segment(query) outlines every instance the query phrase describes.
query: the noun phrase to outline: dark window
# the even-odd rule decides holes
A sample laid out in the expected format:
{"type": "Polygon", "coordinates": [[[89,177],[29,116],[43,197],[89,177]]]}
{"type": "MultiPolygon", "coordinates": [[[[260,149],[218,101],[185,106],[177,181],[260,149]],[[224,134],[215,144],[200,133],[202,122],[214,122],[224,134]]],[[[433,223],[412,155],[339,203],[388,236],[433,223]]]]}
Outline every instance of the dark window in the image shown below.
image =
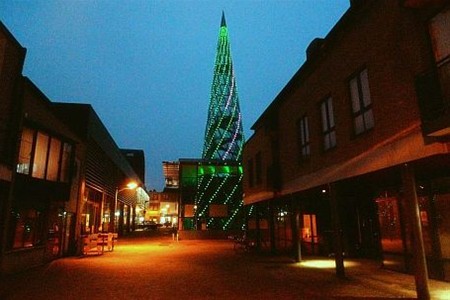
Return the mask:
{"type": "Polygon", "coordinates": [[[328,150],[336,146],[336,139],[335,124],[332,99],[333,98],[329,97],[321,103],[322,130],[323,136],[324,146],[324,150],[328,150]]]}
{"type": "Polygon", "coordinates": [[[305,115],[297,121],[297,136],[299,148],[300,160],[308,158],[310,155],[310,141],[309,128],[308,119],[306,115],[305,115]]]}
{"type": "Polygon", "coordinates": [[[374,127],[374,121],[372,109],[372,104],[369,87],[367,69],[365,69],[359,73],[351,79],[349,83],[351,100],[352,104],[353,121],[354,125],[354,131],[356,135],[360,134],[374,127]]]}

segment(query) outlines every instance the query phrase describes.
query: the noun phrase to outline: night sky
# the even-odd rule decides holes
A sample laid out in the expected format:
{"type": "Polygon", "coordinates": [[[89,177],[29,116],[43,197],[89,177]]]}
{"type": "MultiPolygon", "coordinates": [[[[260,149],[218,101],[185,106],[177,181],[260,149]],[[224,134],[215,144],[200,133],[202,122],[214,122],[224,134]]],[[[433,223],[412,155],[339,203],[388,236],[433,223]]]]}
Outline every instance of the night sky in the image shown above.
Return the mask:
{"type": "Polygon", "coordinates": [[[246,140],[253,134],[250,128],[304,62],[306,48],[315,37],[324,37],[349,7],[350,0],[269,0],[263,1],[229,0],[225,1],[149,0],[91,0],[38,0],[20,1],[0,0],[0,19],[27,51],[23,75],[28,77],[54,102],[90,103],[120,148],[144,149],[146,157],[146,186],[150,189],[162,190],[164,183],[161,161],[175,161],[181,158],[201,158],[221,16],[224,10],[227,23],[246,140]]]}

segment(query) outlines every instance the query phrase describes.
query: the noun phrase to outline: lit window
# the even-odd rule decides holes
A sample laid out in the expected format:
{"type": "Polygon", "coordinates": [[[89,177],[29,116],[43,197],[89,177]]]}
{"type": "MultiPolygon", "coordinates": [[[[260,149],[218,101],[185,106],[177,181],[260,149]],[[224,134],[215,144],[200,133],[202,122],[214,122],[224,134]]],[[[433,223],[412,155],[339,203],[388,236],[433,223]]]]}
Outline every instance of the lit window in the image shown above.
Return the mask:
{"type": "Polygon", "coordinates": [[[68,182],[69,180],[72,151],[72,145],[63,142],[59,139],[50,136],[42,132],[37,132],[34,130],[27,128],[23,128],[19,152],[19,156],[16,169],[19,174],[30,175],[35,178],[45,179],[51,181],[57,181],[68,182]]]}
{"type": "Polygon", "coordinates": [[[354,124],[354,130],[356,135],[360,134],[374,127],[374,121],[372,109],[372,104],[370,94],[368,79],[367,69],[364,70],[351,79],[349,84],[350,86],[350,93],[352,105],[352,109],[354,124]]]}
{"type": "Polygon", "coordinates": [[[332,99],[333,98],[329,97],[321,103],[322,130],[323,133],[324,149],[328,150],[336,146],[336,139],[335,124],[332,99]]]}
{"type": "Polygon", "coordinates": [[[64,143],[61,161],[61,166],[60,181],[64,182],[68,182],[69,181],[69,177],[70,161],[72,151],[72,147],[69,143],[64,143]]]}
{"type": "Polygon", "coordinates": [[[61,143],[59,140],[52,138],[50,142],[50,149],[48,159],[48,163],[47,170],[46,179],[50,181],[57,181],[58,179],[58,174],[60,163],[60,159],[61,143]]]}
{"type": "Polygon", "coordinates": [[[310,153],[310,143],[309,128],[308,119],[306,115],[297,121],[297,132],[299,148],[300,158],[303,159],[309,157],[310,153]]]}
{"type": "Polygon", "coordinates": [[[17,173],[25,174],[29,175],[30,171],[31,155],[34,137],[34,131],[30,129],[26,128],[22,131],[19,156],[17,166],[17,173]]]}
{"type": "Polygon", "coordinates": [[[37,137],[34,156],[32,173],[32,177],[39,178],[45,178],[46,166],[48,150],[49,138],[49,136],[40,132],[38,132],[37,137]]]}

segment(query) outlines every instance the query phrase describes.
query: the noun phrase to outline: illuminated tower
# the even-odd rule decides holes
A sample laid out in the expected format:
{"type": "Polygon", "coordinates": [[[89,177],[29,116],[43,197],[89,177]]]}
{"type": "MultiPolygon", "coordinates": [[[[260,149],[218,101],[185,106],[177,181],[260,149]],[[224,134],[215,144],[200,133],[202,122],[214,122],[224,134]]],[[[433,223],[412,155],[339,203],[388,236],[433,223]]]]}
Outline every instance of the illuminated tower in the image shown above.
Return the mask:
{"type": "Polygon", "coordinates": [[[237,88],[232,61],[227,27],[224,14],[223,12],[219,36],[210,100],[207,123],[205,133],[205,138],[202,159],[211,159],[240,161],[244,142],[242,126],[242,118],[239,106],[239,101],[237,88]]]}
{"type": "Polygon", "coordinates": [[[227,26],[223,12],[222,16],[213,77],[202,158],[203,166],[199,168],[196,202],[196,216],[202,225],[208,228],[223,229],[242,227],[244,219],[242,213],[243,209],[242,186],[243,173],[241,163],[244,140],[242,125],[242,116],[240,110],[236,81],[232,61],[227,26]]]}

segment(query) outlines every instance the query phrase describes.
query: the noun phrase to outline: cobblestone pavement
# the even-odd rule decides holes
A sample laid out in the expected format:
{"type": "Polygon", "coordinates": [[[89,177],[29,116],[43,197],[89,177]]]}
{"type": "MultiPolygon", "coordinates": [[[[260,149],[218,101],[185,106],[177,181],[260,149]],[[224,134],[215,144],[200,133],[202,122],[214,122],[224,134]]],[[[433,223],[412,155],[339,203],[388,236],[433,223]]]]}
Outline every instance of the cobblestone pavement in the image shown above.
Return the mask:
{"type": "MultiPolygon", "coordinates": [[[[113,252],[107,252],[100,256],[74,257],[59,259],[45,266],[21,273],[4,277],[0,285],[0,299],[170,299],[353,299],[368,299],[415,298],[414,277],[381,269],[372,262],[364,261],[348,261],[346,267],[347,279],[339,279],[335,276],[332,260],[316,260],[306,257],[304,262],[296,263],[286,257],[239,251],[234,251],[231,241],[215,240],[194,240],[172,241],[170,237],[148,238],[122,238],[113,252]]],[[[430,281],[433,299],[450,299],[450,283],[430,281]]]]}

